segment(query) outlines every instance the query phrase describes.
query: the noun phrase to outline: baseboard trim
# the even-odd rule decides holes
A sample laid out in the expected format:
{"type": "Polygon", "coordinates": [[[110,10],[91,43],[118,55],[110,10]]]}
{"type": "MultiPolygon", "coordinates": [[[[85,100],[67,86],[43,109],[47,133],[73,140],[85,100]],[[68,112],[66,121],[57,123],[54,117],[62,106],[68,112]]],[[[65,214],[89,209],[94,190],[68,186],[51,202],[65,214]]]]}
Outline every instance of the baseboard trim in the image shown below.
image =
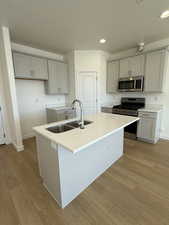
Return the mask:
{"type": "Polygon", "coordinates": [[[169,140],[169,136],[162,136],[164,135],[160,136],[160,139],[169,140]]]}
{"type": "Polygon", "coordinates": [[[24,134],[23,137],[24,141],[26,139],[28,139],[36,136],[35,135],[34,133],[30,133],[28,134],[24,134]]]}
{"type": "Polygon", "coordinates": [[[25,150],[24,149],[24,145],[17,145],[14,143],[12,143],[14,147],[17,151],[18,152],[25,150]]]}

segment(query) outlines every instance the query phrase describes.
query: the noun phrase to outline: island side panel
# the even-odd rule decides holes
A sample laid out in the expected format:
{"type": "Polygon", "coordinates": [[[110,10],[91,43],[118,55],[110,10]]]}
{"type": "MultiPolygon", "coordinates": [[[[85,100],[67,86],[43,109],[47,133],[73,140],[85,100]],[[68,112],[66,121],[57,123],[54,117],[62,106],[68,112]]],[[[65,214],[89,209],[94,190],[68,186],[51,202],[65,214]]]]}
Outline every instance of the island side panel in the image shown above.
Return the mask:
{"type": "Polygon", "coordinates": [[[38,159],[40,174],[41,178],[42,176],[43,183],[45,187],[48,191],[54,198],[61,207],[61,203],[60,184],[59,170],[58,151],[58,145],[55,144],[53,145],[50,140],[42,136],[37,134],[36,137],[37,147],[38,159]]]}
{"type": "Polygon", "coordinates": [[[123,155],[123,148],[124,132],[122,128],[120,130],[113,134],[106,137],[92,145],[74,154],[69,151],[61,146],[58,146],[59,166],[60,174],[61,196],[62,201],[61,206],[63,208],[73,200],[78,195],[86,188],[99,176],[111,166],[115,162],[123,155]]]}

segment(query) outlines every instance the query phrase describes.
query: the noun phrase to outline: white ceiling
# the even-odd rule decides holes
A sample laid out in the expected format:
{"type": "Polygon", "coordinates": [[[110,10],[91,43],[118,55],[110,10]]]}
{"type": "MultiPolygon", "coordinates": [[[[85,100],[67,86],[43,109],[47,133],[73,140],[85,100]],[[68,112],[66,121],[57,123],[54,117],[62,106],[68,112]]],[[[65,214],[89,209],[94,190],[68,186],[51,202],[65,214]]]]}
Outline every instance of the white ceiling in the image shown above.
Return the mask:
{"type": "Polygon", "coordinates": [[[0,0],[0,23],[10,27],[11,31],[12,40],[16,42],[28,45],[62,53],[75,49],[83,50],[86,49],[99,49],[111,51],[115,51],[134,47],[138,42],[143,41],[147,43],[169,37],[169,19],[163,20],[159,19],[160,13],[169,8],[169,0],[83,0],[0,0]],[[107,38],[107,43],[103,45],[99,44],[99,38],[107,38]],[[136,1],[141,2],[140,4],[136,4],[136,1]]]}

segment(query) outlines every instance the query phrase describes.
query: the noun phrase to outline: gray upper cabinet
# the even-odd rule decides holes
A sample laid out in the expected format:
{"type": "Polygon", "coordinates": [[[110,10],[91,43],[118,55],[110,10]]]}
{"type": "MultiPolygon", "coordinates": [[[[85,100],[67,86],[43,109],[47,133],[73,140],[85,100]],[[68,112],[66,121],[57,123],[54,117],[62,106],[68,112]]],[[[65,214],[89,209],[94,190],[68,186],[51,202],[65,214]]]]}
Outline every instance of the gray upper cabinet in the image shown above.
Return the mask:
{"type": "Polygon", "coordinates": [[[107,93],[113,93],[117,92],[118,83],[119,71],[119,61],[111,61],[113,62],[108,62],[107,65],[107,93]]]}
{"type": "Polygon", "coordinates": [[[46,83],[46,93],[49,94],[68,94],[68,67],[65,63],[52,60],[48,60],[48,66],[49,78],[47,82],[46,83]]]}
{"type": "Polygon", "coordinates": [[[120,72],[119,77],[122,78],[129,77],[131,75],[130,70],[129,62],[129,58],[124,58],[126,59],[121,59],[120,62],[120,72]]]}
{"type": "Polygon", "coordinates": [[[35,80],[36,79],[48,80],[48,74],[47,63],[47,59],[35,57],[31,57],[31,61],[32,69],[31,73],[35,80]]]}
{"type": "Polygon", "coordinates": [[[147,92],[162,92],[163,90],[163,85],[165,66],[165,59],[166,51],[164,50],[160,50],[148,53],[147,52],[146,58],[145,77],[145,86],[144,91],[147,92]]]}
{"type": "Polygon", "coordinates": [[[138,55],[136,56],[123,59],[120,60],[120,78],[124,78],[132,76],[132,77],[139,76],[143,76],[144,74],[145,57],[144,55],[138,55]]]}
{"type": "Polygon", "coordinates": [[[130,58],[130,59],[131,75],[134,76],[142,76],[144,75],[145,63],[145,56],[143,55],[139,55],[135,56],[130,58]]]}
{"type": "Polygon", "coordinates": [[[15,75],[16,78],[25,79],[32,79],[43,80],[47,80],[48,78],[47,63],[47,59],[34,56],[28,55],[21,53],[14,52],[13,54],[13,58],[15,75]]]}

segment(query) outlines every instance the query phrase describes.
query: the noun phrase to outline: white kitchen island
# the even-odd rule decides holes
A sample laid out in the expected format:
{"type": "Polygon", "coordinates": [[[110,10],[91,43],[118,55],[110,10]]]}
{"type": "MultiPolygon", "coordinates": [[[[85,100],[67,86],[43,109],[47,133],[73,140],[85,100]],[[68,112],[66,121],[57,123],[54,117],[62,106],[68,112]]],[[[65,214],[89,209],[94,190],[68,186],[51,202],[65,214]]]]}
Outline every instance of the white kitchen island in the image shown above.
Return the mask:
{"type": "Polygon", "coordinates": [[[37,148],[40,174],[43,180],[44,185],[59,205],[59,206],[63,208],[71,202],[75,198],[99,176],[123,155],[124,127],[140,119],[139,118],[112,114],[100,113],[84,118],[93,122],[85,126],[85,129],[76,128],[62,133],[52,133],[46,129],[69,121],[64,121],[45,125],[34,128],[36,134],[37,148]]]}

